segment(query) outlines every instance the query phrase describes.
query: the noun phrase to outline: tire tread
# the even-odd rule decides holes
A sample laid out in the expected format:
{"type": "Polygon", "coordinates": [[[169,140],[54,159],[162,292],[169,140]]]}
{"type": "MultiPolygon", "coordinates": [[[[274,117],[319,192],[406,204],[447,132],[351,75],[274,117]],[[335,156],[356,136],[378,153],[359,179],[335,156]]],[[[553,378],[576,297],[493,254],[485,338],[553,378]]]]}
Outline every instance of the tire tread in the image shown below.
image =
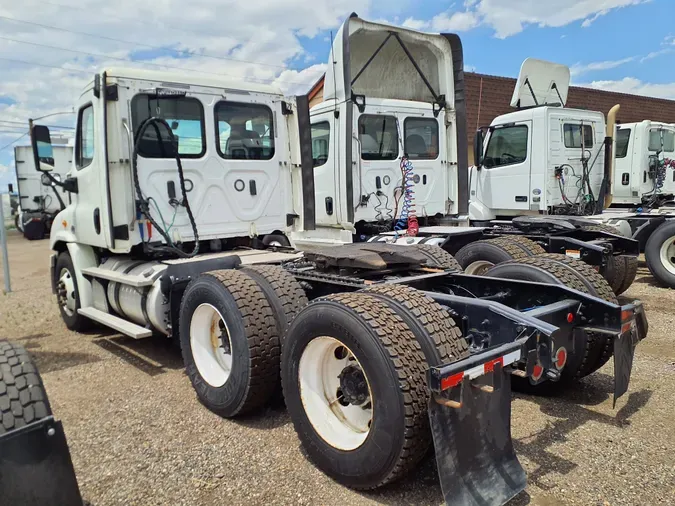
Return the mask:
{"type": "Polygon", "coordinates": [[[29,354],[22,345],[4,340],[0,340],[0,435],[19,428],[49,416],[52,412],[42,380],[29,354]]]}

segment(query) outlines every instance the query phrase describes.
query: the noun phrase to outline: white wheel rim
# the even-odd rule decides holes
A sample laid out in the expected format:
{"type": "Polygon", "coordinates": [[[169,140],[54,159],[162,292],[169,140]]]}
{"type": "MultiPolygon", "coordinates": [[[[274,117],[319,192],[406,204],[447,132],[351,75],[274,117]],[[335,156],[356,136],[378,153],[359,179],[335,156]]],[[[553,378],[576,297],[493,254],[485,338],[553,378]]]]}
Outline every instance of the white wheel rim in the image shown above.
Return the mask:
{"type": "Polygon", "coordinates": [[[488,269],[494,266],[494,264],[490,262],[481,260],[470,263],[465,270],[465,274],[472,275],[484,275],[488,269]]]}
{"type": "Polygon", "coordinates": [[[230,377],[232,366],[232,345],[229,330],[224,319],[218,310],[210,304],[205,303],[198,306],[193,313],[190,325],[190,345],[194,361],[199,373],[208,384],[217,388],[223,386],[230,377]]]}
{"type": "Polygon", "coordinates": [[[63,268],[59,274],[59,280],[57,290],[57,296],[59,304],[68,316],[75,314],[76,308],[75,286],[73,277],[71,273],[67,268],[63,268]]]}
{"type": "Polygon", "coordinates": [[[314,429],[322,439],[335,448],[346,451],[354,450],[362,445],[368,437],[373,418],[372,395],[369,383],[361,365],[349,348],[338,340],[331,337],[316,337],[304,348],[299,364],[299,382],[301,399],[307,416],[314,429]],[[348,367],[356,367],[363,373],[368,393],[365,401],[361,405],[347,404],[343,397],[338,397],[341,385],[340,374],[348,367]]]}
{"type": "Polygon", "coordinates": [[[664,241],[660,249],[660,260],[662,264],[671,274],[675,274],[675,236],[673,236],[664,241]]]}

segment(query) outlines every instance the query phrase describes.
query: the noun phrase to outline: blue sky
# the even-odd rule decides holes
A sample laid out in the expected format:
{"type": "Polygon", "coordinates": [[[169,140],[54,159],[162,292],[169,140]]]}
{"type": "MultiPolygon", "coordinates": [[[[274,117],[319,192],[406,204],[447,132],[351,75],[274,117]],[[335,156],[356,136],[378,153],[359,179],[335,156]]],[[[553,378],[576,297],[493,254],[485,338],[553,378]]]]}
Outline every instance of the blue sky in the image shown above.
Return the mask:
{"type": "MultiPolygon", "coordinates": [[[[96,69],[106,66],[132,65],[156,69],[171,67],[204,73],[221,74],[277,84],[293,94],[307,89],[322,73],[328,58],[330,33],[335,33],[346,16],[353,11],[365,18],[430,31],[455,31],[463,40],[466,68],[481,73],[515,77],[524,58],[534,57],[566,64],[572,68],[573,84],[675,99],[675,0],[455,0],[428,1],[398,0],[352,0],[336,5],[333,0],[269,0],[262,9],[257,3],[232,0],[194,0],[188,10],[180,0],[170,0],[160,3],[142,0],[121,0],[113,7],[103,0],[91,0],[86,9],[75,0],[28,0],[3,7],[0,25],[0,148],[17,138],[28,118],[71,109],[80,89],[96,69]],[[213,13],[228,11],[228,23],[213,13]]],[[[12,148],[0,150],[0,192],[13,178],[12,148]]],[[[53,124],[68,126],[74,122],[73,116],[58,116],[53,124]]]]}

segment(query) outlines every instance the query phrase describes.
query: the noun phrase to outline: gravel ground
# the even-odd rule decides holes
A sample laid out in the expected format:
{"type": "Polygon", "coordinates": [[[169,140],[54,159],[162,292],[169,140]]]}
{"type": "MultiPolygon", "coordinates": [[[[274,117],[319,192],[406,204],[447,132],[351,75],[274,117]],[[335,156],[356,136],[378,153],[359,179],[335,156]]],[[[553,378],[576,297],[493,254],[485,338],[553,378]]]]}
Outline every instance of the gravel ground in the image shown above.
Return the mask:
{"type": "MultiPolygon", "coordinates": [[[[427,458],[416,473],[403,481],[375,492],[361,493],[344,488],[319,472],[304,456],[284,407],[271,407],[265,412],[238,420],[223,420],[200,405],[183,370],[179,351],[161,337],[135,341],[112,333],[80,335],[67,331],[59,316],[48,278],[48,241],[30,242],[11,232],[9,246],[13,293],[0,296],[0,336],[21,342],[35,357],[44,379],[55,414],[63,421],[83,496],[94,505],[307,504],[441,504],[442,497],[433,461],[427,458]]],[[[510,505],[582,505],[675,504],[675,411],[672,400],[675,389],[675,350],[671,333],[675,324],[675,292],[655,287],[643,262],[636,281],[626,295],[645,302],[650,327],[649,338],[638,346],[629,393],[612,409],[612,362],[561,397],[547,399],[514,395],[512,429],[516,451],[528,474],[528,490],[513,500],[510,505]]]]}

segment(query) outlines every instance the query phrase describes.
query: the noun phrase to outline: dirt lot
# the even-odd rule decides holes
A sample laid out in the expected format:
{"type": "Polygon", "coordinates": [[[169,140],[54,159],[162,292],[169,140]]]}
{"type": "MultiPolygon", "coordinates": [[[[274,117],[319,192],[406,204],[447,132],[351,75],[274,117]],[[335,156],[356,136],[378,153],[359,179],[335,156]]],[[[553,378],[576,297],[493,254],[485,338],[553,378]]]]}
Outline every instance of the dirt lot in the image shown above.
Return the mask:
{"type": "MultiPolygon", "coordinates": [[[[19,341],[34,355],[43,376],[55,414],[63,421],[83,496],[95,506],[111,505],[310,504],[441,504],[442,498],[432,459],[426,459],[415,474],[404,481],[372,493],[353,492],[328,479],[305,459],[289,418],[281,406],[240,420],[222,420],[199,404],[183,371],[179,351],[160,338],[136,341],[113,334],[80,335],[69,332],[62,323],[48,282],[48,241],[29,242],[11,233],[9,248],[13,293],[0,296],[0,336],[19,341]]],[[[529,488],[510,504],[577,505],[675,504],[675,348],[672,341],[675,324],[675,292],[655,287],[643,263],[628,296],[645,301],[650,327],[649,338],[638,346],[630,391],[612,410],[612,362],[561,398],[547,399],[514,395],[512,429],[516,450],[528,474],[529,488]]]]}

